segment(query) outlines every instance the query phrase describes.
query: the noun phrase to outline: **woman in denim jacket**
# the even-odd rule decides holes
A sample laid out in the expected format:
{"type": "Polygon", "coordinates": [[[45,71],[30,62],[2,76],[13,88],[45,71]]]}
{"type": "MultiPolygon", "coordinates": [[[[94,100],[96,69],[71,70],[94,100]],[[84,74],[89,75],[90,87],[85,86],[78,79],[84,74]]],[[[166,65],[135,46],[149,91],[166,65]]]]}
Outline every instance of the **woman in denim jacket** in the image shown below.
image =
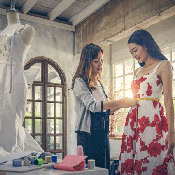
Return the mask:
{"type": "Polygon", "coordinates": [[[88,156],[87,160],[90,159],[95,159],[95,165],[99,167],[110,169],[109,136],[109,114],[111,114],[120,108],[125,107],[125,108],[130,107],[136,105],[136,100],[128,98],[118,99],[120,100],[108,101],[107,96],[103,88],[101,75],[102,71],[103,61],[103,50],[97,45],[92,43],[86,45],[82,50],[79,64],[72,81],[72,87],[75,99],[75,110],[77,115],[77,119],[75,132],[77,133],[77,145],[82,145],[84,150],[84,155],[88,156]]]}

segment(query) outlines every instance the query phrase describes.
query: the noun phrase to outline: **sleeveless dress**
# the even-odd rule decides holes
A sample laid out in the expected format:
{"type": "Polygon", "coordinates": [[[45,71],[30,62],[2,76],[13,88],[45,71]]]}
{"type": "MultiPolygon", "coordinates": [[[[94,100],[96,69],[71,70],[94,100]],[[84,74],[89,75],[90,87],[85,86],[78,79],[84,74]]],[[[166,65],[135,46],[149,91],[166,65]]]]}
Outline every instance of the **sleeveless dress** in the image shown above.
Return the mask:
{"type": "Polygon", "coordinates": [[[24,72],[24,61],[28,50],[30,46],[25,44],[21,39],[19,35],[19,30],[22,30],[24,26],[20,25],[18,27],[13,35],[8,35],[2,36],[0,33],[0,157],[8,155],[11,153],[15,153],[27,151],[38,151],[42,152],[43,150],[33,138],[25,129],[22,125],[24,120],[26,107],[27,97],[27,91],[28,87],[26,78],[24,72]]]}
{"type": "MultiPolygon", "coordinates": [[[[119,163],[118,174],[122,175],[162,175],[175,174],[175,168],[174,159],[172,154],[167,157],[167,151],[165,148],[165,140],[168,130],[168,126],[167,119],[164,114],[164,109],[161,103],[155,99],[160,99],[162,95],[162,88],[163,84],[160,76],[155,73],[161,63],[161,61],[152,72],[153,73],[148,73],[136,80],[137,75],[133,80],[131,86],[134,98],[145,98],[145,100],[139,100],[137,106],[131,107],[126,119],[126,121],[124,129],[124,133],[122,137],[121,154],[120,152],[119,163]],[[148,100],[149,97],[153,100],[148,100]]],[[[140,71],[140,68],[137,73],[140,71]]]]}

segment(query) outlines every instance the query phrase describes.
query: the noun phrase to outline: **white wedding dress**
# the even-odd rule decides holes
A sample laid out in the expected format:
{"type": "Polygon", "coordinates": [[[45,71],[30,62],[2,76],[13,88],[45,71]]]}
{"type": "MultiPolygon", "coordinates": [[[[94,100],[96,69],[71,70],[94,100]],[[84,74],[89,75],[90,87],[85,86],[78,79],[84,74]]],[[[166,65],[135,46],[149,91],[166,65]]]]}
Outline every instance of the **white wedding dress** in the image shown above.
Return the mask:
{"type": "MultiPolygon", "coordinates": [[[[26,45],[21,39],[19,35],[19,31],[22,30],[24,26],[20,25],[18,27],[13,35],[0,35],[0,157],[8,155],[11,153],[14,153],[36,151],[42,152],[43,150],[33,138],[25,129],[22,125],[24,120],[27,98],[27,88],[28,90],[27,80],[24,71],[24,61],[30,45],[26,45]]],[[[32,69],[31,76],[27,76],[30,78],[35,76],[32,75],[37,75],[38,71],[32,69]]],[[[31,78],[29,81],[31,82],[31,78]]],[[[30,70],[26,71],[29,72],[30,70]]]]}

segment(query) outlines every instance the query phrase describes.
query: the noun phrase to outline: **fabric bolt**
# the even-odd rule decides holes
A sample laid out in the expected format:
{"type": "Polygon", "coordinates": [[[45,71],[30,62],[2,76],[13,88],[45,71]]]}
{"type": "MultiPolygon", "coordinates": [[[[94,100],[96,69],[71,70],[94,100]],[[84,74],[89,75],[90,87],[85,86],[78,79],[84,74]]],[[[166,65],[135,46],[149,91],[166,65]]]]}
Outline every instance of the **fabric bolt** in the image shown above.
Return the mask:
{"type": "MultiPolygon", "coordinates": [[[[131,84],[131,86],[134,98],[140,99],[144,98],[146,100],[138,100],[138,105],[130,108],[130,110],[127,116],[123,134],[122,139],[121,151],[119,161],[120,159],[118,171],[121,175],[134,175],[162,175],[169,174],[173,175],[175,172],[175,166],[173,154],[167,156],[167,151],[165,148],[165,139],[168,132],[168,124],[167,119],[164,114],[164,109],[161,103],[155,99],[160,99],[162,95],[162,90],[163,84],[160,76],[155,73],[161,63],[161,61],[155,68],[152,73],[148,73],[136,80],[137,74],[134,78],[131,84]]],[[[137,73],[139,72],[141,68],[140,68],[137,73]]]]}
{"type": "MultiPolygon", "coordinates": [[[[26,45],[21,39],[19,35],[19,30],[22,30],[24,26],[20,25],[16,30],[13,35],[6,35],[4,36],[0,34],[0,76],[1,74],[0,81],[0,157],[5,156],[11,153],[14,153],[26,151],[37,151],[41,152],[43,151],[36,141],[33,138],[25,129],[22,125],[24,120],[26,107],[27,97],[27,91],[28,87],[26,78],[24,72],[24,62],[30,45],[26,45]]],[[[32,77],[28,76],[29,80],[31,83],[31,78],[32,77]]],[[[34,74],[37,75],[37,71],[34,71],[34,74]]],[[[30,74],[33,76],[33,73],[30,74]]]]}

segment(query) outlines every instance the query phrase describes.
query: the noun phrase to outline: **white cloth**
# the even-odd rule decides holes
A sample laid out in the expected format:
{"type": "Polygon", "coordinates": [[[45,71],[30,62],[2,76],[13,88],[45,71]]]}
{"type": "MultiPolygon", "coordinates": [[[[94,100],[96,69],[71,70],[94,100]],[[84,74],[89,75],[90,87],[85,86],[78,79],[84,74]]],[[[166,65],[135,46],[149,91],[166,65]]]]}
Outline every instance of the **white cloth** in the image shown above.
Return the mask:
{"type": "MultiPolygon", "coordinates": [[[[0,157],[5,156],[11,153],[37,151],[42,152],[43,150],[33,138],[25,129],[22,125],[24,120],[26,107],[27,97],[27,91],[28,87],[26,78],[24,72],[24,61],[28,50],[30,46],[25,44],[21,39],[17,30],[13,35],[9,36],[8,35],[2,36],[0,33],[0,157]],[[12,64],[11,62],[12,59],[12,64]],[[11,89],[11,94],[10,92],[11,89]]],[[[35,74],[36,76],[36,71],[35,74]]]]}

